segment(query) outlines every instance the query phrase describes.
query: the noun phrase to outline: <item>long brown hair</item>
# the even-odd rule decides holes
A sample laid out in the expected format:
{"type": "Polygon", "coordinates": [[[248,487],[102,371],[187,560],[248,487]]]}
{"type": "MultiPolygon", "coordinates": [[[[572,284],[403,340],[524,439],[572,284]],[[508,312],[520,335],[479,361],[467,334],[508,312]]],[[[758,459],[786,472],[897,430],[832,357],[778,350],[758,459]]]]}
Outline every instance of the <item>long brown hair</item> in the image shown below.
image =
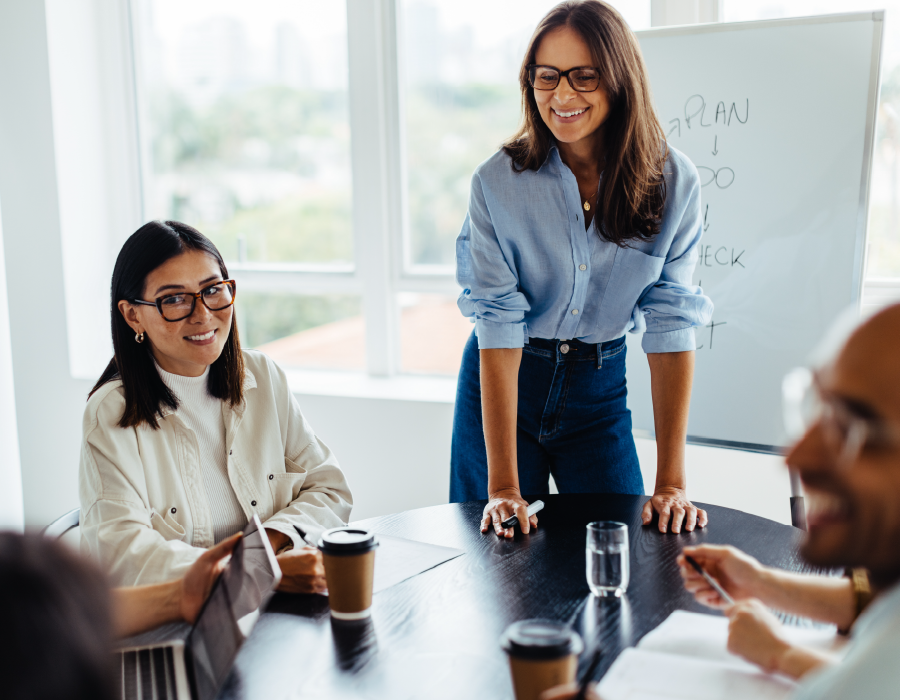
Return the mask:
{"type": "MultiPolygon", "coordinates": [[[[140,228],[125,242],[117,258],[111,282],[111,325],[114,355],[88,396],[110,381],[121,379],[124,388],[125,409],[118,425],[124,428],[137,427],[145,423],[155,430],[165,407],[175,410],[178,406],[177,398],[160,377],[148,343],[139,344],[135,341],[134,332],[119,311],[118,302],[122,300],[131,301],[142,297],[147,275],[168,260],[190,250],[197,250],[210,255],[217,261],[223,278],[228,278],[225,262],[213,243],[193,227],[177,221],[151,221],[140,228]]],[[[212,396],[228,401],[233,407],[242,401],[244,370],[235,311],[233,312],[230,332],[221,354],[210,367],[207,389],[212,396]]]]}
{"type": "Polygon", "coordinates": [[[610,112],[603,126],[602,153],[596,154],[606,162],[598,194],[599,209],[597,229],[601,237],[623,247],[632,239],[648,240],[658,233],[666,196],[664,166],[668,153],[665,136],[654,110],[644,62],[636,37],[617,11],[601,0],[567,0],[554,7],[538,25],[531,39],[520,70],[523,122],[518,132],[502,148],[511,157],[515,171],[537,170],[547,158],[552,142],[552,134],[540,115],[528,77],[527,66],[534,63],[537,50],[542,40],[550,31],[566,26],[577,32],[590,49],[595,67],[599,68],[610,105],[610,112]]]}

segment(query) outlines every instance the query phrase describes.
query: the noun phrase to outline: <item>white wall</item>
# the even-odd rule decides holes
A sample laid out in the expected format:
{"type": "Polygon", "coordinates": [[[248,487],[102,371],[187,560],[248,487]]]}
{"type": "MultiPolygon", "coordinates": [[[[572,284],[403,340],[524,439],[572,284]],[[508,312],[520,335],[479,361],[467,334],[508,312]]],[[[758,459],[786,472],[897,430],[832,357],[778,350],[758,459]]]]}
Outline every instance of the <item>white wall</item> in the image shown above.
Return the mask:
{"type": "Polygon", "coordinates": [[[112,353],[107,304],[97,304],[96,299],[107,299],[115,257],[122,243],[141,223],[139,154],[132,68],[129,45],[128,3],[117,0],[45,0],[53,117],[54,145],[68,323],[68,347],[72,374],[76,377],[97,376],[112,353]]]}
{"type": "Polygon", "coordinates": [[[453,404],[398,400],[351,398],[328,396],[297,395],[301,408],[318,434],[335,453],[347,476],[354,498],[353,519],[359,519],[448,502],[449,490],[450,438],[453,404]]]}
{"type": "Polygon", "coordinates": [[[6,280],[2,241],[2,202],[0,202],[0,530],[10,529],[22,530],[24,523],[21,474],[15,406],[13,369],[6,280]]]}
{"type": "MultiPolygon", "coordinates": [[[[688,495],[692,500],[729,507],[787,524],[791,523],[789,502],[790,494],[789,476],[782,457],[701,446],[688,445],[686,451],[688,495]]],[[[639,438],[636,442],[646,493],[652,493],[655,480],[656,464],[656,445],[654,441],[639,438]]]]}
{"type": "Polygon", "coordinates": [[[6,279],[8,294],[15,405],[22,470],[22,484],[26,525],[41,525],[77,504],[77,461],[80,438],[80,417],[90,383],[72,379],[69,364],[65,287],[63,269],[44,3],[31,0],[4,0],[0,5],[0,195],[6,279]]]}

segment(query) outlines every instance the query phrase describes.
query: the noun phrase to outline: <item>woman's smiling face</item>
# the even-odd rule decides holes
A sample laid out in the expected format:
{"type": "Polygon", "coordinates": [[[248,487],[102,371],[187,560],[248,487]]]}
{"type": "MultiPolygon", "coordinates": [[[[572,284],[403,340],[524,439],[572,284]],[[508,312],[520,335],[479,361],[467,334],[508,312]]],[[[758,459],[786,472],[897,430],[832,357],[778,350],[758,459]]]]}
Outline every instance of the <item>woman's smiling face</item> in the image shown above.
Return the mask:
{"type": "MultiPolygon", "coordinates": [[[[136,333],[144,332],[157,363],[167,372],[184,376],[200,376],[220,355],[229,336],[232,325],[233,305],[217,311],[210,311],[201,301],[197,300],[192,315],[182,320],[171,322],[165,320],[154,306],[131,305],[128,301],[119,301],[119,308],[128,323],[136,333]]],[[[215,258],[203,251],[189,250],[168,260],[148,274],[145,281],[142,301],[154,301],[159,297],[185,292],[194,293],[224,278],[215,258]]]]}
{"type": "MultiPolygon", "coordinates": [[[[543,90],[533,89],[533,94],[542,119],[560,143],[573,144],[587,138],[596,138],[597,132],[609,116],[610,108],[601,75],[601,86],[593,92],[576,92],[565,77],[561,77],[555,90],[543,90]]],[[[588,46],[577,32],[565,26],[553,30],[542,38],[535,54],[535,64],[550,66],[562,71],[577,67],[595,67],[588,46]]]]}

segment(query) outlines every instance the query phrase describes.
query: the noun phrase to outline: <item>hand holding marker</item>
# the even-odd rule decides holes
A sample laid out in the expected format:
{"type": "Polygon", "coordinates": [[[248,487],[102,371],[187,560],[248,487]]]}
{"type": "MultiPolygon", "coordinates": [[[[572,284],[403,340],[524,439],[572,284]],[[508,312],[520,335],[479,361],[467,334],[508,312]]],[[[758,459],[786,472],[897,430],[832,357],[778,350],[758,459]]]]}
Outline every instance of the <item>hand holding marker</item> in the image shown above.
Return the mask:
{"type": "MultiPolygon", "coordinates": [[[[544,502],[539,499],[528,506],[527,511],[527,515],[529,518],[544,508],[544,502]]],[[[515,515],[501,522],[501,526],[505,529],[514,527],[519,521],[517,516],[515,515]]]]}

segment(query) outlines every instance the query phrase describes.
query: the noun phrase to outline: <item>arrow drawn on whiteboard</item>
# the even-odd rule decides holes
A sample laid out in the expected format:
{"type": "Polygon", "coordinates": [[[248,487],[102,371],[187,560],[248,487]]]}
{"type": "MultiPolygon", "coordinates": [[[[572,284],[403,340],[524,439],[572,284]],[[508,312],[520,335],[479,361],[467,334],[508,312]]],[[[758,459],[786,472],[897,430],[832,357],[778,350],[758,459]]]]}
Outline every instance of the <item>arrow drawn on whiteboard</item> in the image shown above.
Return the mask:
{"type": "Polygon", "coordinates": [[[703,231],[705,232],[709,229],[709,225],[707,222],[708,216],[709,204],[707,204],[704,211],[703,222],[703,231]]]}
{"type": "Polygon", "coordinates": [[[712,152],[713,155],[717,155],[718,152],[717,147],[717,136],[715,136],[714,147],[713,151],[712,152]]]}
{"type": "Polygon", "coordinates": [[[680,130],[681,123],[679,118],[675,118],[670,120],[669,124],[675,123],[675,126],[671,128],[666,137],[668,138],[674,131],[678,130],[678,136],[681,137],[681,128],[680,130]]]}

